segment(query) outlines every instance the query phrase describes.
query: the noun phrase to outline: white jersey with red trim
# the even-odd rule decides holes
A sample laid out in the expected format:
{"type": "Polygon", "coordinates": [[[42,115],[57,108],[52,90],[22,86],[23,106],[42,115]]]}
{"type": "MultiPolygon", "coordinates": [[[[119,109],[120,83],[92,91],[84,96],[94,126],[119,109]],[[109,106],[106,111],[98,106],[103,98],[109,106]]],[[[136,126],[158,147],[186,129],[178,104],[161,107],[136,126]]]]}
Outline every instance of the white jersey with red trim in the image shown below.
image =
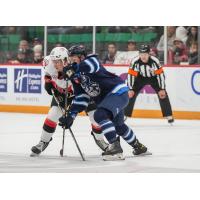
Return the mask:
{"type": "MultiPolygon", "coordinates": [[[[46,56],[43,61],[43,64],[42,64],[44,68],[45,75],[51,76],[52,80],[55,82],[57,86],[63,89],[66,89],[66,80],[62,79],[59,79],[58,77],[58,73],[54,66],[52,61],[50,57],[51,56],[46,56]]],[[[68,81],[68,87],[72,87],[71,81],[68,81]]]]}

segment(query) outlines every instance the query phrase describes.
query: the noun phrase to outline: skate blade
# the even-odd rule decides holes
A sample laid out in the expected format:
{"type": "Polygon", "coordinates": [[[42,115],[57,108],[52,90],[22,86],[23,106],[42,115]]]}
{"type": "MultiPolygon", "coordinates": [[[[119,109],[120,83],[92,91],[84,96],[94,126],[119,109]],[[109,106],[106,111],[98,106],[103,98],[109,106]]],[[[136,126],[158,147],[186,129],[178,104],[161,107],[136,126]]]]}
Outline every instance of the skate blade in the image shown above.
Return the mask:
{"type": "Polygon", "coordinates": [[[33,152],[30,154],[30,157],[39,157],[40,154],[37,154],[33,152]]]}
{"type": "Polygon", "coordinates": [[[118,153],[120,154],[110,155],[103,155],[103,160],[106,161],[110,161],[121,160],[125,160],[125,158],[122,153],[118,153]]]}
{"type": "Polygon", "coordinates": [[[134,157],[138,157],[145,156],[152,155],[152,153],[148,151],[147,152],[139,154],[140,155],[134,155],[134,157]]]}

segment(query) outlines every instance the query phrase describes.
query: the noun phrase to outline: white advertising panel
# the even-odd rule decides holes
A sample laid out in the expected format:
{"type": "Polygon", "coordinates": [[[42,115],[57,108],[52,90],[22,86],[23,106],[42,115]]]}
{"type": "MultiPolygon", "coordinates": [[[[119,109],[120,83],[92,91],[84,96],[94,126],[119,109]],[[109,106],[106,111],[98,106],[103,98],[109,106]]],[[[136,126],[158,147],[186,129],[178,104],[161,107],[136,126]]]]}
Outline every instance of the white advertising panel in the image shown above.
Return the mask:
{"type": "MultiPolygon", "coordinates": [[[[200,111],[200,67],[182,67],[165,67],[164,70],[166,78],[166,88],[172,105],[172,109],[176,111],[200,111]]],[[[154,90],[149,86],[145,86],[142,90],[136,101],[135,109],[154,110],[160,110],[160,107],[157,95],[156,95],[154,90]]],[[[128,65],[126,68],[125,66],[117,67],[107,67],[108,70],[119,75],[124,79],[126,79],[128,69],[128,65]]]]}
{"type": "MultiPolygon", "coordinates": [[[[46,92],[43,86],[44,85],[43,76],[43,70],[41,66],[27,65],[20,66],[18,65],[15,66],[11,65],[0,65],[0,105],[19,105],[42,106],[49,106],[50,104],[51,98],[46,92]]],[[[174,111],[193,111],[200,112],[200,67],[164,67],[166,78],[167,91],[174,111]]],[[[141,93],[138,97],[136,102],[135,109],[150,110],[160,110],[160,107],[157,96],[154,90],[149,86],[145,86],[141,91],[141,93]]],[[[120,76],[125,80],[127,76],[128,66],[106,66],[107,69],[113,73],[115,73],[120,76]]]]}
{"type": "Polygon", "coordinates": [[[0,104],[3,105],[20,105],[43,106],[49,106],[50,100],[51,99],[44,89],[43,84],[44,86],[43,78],[44,74],[43,70],[41,66],[31,66],[25,65],[21,66],[5,65],[6,66],[1,65],[0,68],[0,104]]]}

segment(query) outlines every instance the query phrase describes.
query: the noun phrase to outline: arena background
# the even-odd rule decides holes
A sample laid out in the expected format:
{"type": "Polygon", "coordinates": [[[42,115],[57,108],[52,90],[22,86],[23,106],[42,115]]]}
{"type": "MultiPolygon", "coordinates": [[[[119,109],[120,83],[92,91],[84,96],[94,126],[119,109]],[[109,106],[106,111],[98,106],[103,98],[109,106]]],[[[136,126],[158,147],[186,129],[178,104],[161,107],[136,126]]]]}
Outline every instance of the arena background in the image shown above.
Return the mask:
{"type": "MultiPolygon", "coordinates": [[[[0,26],[0,111],[5,112],[40,113],[47,113],[51,98],[44,89],[43,71],[41,63],[44,56],[48,55],[51,49],[56,46],[64,46],[68,48],[72,45],[77,44],[81,44],[85,45],[89,53],[97,53],[104,66],[110,71],[119,75],[124,79],[126,79],[129,65],[134,57],[138,55],[138,48],[140,44],[149,44],[151,48],[151,54],[159,58],[161,64],[164,68],[166,76],[166,84],[172,106],[174,116],[178,119],[200,119],[200,64],[198,47],[200,37],[198,37],[200,32],[198,26],[0,26]],[[115,49],[113,59],[107,59],[109,44],[115,49]],[[175,40],[180,40],[183,44],[179,52],[176,47],[175,40]]],[[[141,92],[137,99],[135,109],[132,116],[136,117],[161,118],[160,108],[157,97],[150,86],[146,86],[141,92]]]]}

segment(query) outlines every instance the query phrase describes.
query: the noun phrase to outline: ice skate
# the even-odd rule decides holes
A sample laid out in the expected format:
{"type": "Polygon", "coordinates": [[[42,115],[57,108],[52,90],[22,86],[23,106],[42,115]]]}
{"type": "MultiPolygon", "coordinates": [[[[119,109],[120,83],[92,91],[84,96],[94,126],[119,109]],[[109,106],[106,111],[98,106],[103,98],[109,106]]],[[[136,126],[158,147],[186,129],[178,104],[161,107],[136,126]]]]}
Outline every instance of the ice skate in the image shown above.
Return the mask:
{"type": "Polygon", "coordinates": [[[168,121],[169,124],[172,125],[174,124],[174,118],[171,116],[167,116],[169,117],[166,117],[168,121]]]}
{"type": "Polygon", "coordinates": [[[49,142],[45,142],[41,141],[36,145],[31,148],[32,153],[29,155],[32,157],[36,157],[40,155],[41,153],[42,152],[46,149],[52,139],[52,137],[49,142]]]}
{"type": "Polygon", "coordinates": [[[136,139],[136,141],[132,144],[134,145],[130,145],[133,147],[133,155],[136,156],[153,155],[152,154],[152,153],[147,150],[147,147],[140,143],[138,139],[136,139]]]}
{"type": "Polygon", "coordinates": [[[123,151],[121,147],[120,143],[118,140],[116,141],[108,146],[108,147],[105,152],[102,153],[103,159],[105,161],[120,160],[124,160],[125,158],[123,156],[123,151]]]}

